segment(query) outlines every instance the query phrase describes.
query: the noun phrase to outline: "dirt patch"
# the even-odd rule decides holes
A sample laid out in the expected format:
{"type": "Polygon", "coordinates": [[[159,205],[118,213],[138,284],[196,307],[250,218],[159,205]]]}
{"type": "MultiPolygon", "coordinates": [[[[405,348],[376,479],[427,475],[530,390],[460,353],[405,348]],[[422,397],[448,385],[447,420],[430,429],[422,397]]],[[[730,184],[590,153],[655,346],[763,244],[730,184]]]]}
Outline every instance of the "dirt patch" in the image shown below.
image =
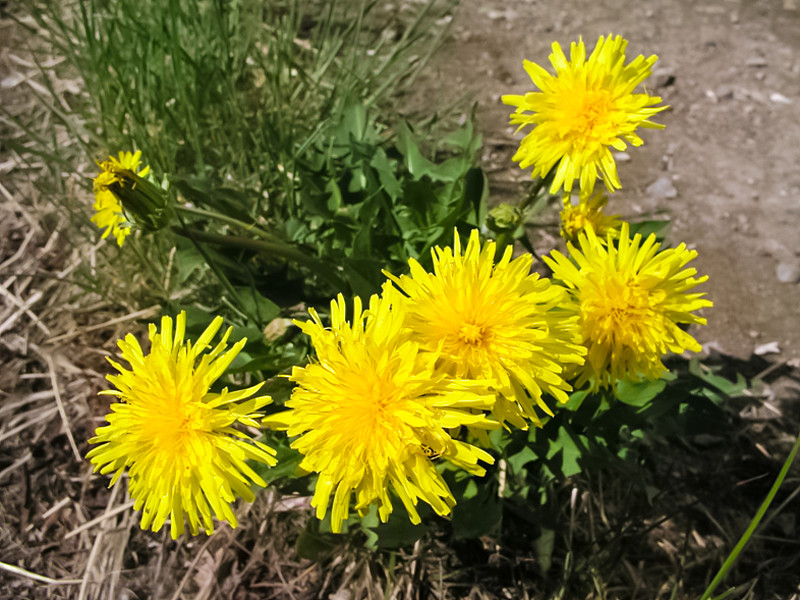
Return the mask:
{"type": "Polygon", "coordinates": [[[711,0],[702,2],[666,0],[636,2],[581,0],[565,4],[532,0],[516,3],[464,0],[454,18],[452,38],[433,63],[421,95],[442,103],[464,93],[474,94],[484,140],[493,202],[519,199],[529,175],[510,161],[519,139],[507,122],[511,110],[500,102],[501,94],[531,91],[532,85],[521,64],[524,58],[546,65],[552,40],[565,46],[582,35],[590,49],[600,34],[619,33],[629,40],[628,61],[638,54],[658,54],[654,75],[646,82],[650,93],[661,95],[672,108],[654,119],[667,125],[664,131],[644,130],[644,147],[630,149],[629,160],[618,160],[623,189],[611,197],[609,209],[631,220],[665,212],[672,221],[668,242],[684,242],[698,249],[697,269],[711,278],[704,288],[716,306],[706,313],[709,323],[695,332],[703,344],[744,359],[765,343],[777,342],[776,360],[800,359],[800,286],[800,34],[800,4],[793,0],[711,0]]]}

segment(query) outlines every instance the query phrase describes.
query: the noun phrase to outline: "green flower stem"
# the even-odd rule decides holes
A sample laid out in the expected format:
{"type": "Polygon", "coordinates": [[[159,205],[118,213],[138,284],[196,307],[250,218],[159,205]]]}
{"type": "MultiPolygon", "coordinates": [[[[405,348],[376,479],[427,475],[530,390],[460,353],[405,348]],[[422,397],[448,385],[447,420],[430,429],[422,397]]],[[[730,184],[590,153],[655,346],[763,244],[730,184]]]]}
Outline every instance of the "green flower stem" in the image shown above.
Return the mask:
{"type": "Polygon", "coordinates": [[[520,204],[519,209],[521,213],[522,213],[537,200],[540,193],[545,183],[545,179],[540,177],[520,204]]]}
{"type": "MultiPolygon", "coordinates": [[[[758,526],[775,497],[783,482],[800,448],[800,437],[799,435],[792,449],[784,463],[780,472],[764,501],[741,538],[699,600],[709,600],[716,587],[719,585],[732,567],[738,556],[743,549],[758,526]]],[[[726,596],[730,592],[725,592],[720,598],[726,596]]]]}
{"type": "Polygon", "coordinates": [[[495,240],[499,255],[502,256],[507,246],[513,246],[515,240],[514,239],[511,232],[506,231],[502,231],[496,235],[495,240]]]}
{"type": "Polygon", "coordinates": [[[522,213],[537,200],[543,188],[547,187],[548,191],[554,177],[558,166],[556,163],[548,172],[544,177],[539,177],[530,191],[518,208],[521,213],[522,213]]]}
{"type": "Polygon", "coordinates": [[[179,212],[210,218],[242,229],[247,232],[252,232],[262,239],[269,242],[286,245],[286,243],[275,235],[251,223],[247,223],[223,214],[199,208],[179,204],[175,206],[179,212]]]}
{"type": "Polygon", "coordinates": [[[185,227],[172,227],[176,233],[195,241],[251,250],[273,257],[279,257],[306,267],[310,269],[323,279],[332,285],[338,290],[344,290],[348,288],[341,279],[331,271],[335,270],[327,263],[307,254],[301,250],[281,241],[268,241],[202,231],[184,226],[185,227]]]}

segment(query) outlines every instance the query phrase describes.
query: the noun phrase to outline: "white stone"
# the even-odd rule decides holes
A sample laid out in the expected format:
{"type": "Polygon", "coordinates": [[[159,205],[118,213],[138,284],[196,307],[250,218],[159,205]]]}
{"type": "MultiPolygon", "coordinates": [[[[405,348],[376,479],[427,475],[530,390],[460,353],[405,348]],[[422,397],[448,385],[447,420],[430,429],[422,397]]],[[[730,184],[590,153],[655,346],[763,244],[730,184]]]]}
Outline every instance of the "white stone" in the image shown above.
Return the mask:
{"type": "Polygon", "coordinates": [[[670,178],[665,176],[662,176],[646,188],[647,195],[657,199],[669,199],[677,197],[678,193],[670,178]]]}

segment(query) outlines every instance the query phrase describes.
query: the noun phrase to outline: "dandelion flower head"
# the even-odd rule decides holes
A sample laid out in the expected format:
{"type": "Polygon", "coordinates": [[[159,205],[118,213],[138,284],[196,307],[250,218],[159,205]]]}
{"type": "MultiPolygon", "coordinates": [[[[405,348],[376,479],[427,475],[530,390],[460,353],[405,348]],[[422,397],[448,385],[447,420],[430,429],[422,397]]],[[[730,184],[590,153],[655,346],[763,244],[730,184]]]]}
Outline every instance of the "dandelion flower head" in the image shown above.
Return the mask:
{"type": "Polygon", "coordinates": [[[600,241],[604,241],[609,233],[613,237],[617,237],[619,229],[622,223],[618,215],[607,215],[602,211],[607,203],[607,197],[600,191],[587,198],[581,197],[578,204],[573,204],[568,196],[564,198],[564,209],[560,212],[561,228],[560,233],[564,239],[573,243],[577,243],[579,233],[590,227],[600,241]]]}
{"type": "Polygon", "coordinates": [[[145,177],[149,172],[149,165],[136,172],[141,162],[141,150],[134,153],[128,152],[119,152],[118,158],[111,157],[107,160],[97,164],[102,170],[94,180],[93,187],[95,195],[95,201],[93,206],[95,213],[90,220],[100,228],[105,228],[102,238],[104,239],[113,233],[118,245],[122,246],[125,239],[131,230],[121,204],[115,195],[109,190],[109,186],[120,181],[118,174],[120,170],[126,170],[134,172],[140,177],[145,177]]]}
{"type": "Polygon", "coordinates": [[[310,337],[317,355],[306,367],[294,367],[290,379],[298,384],[286,406],[290,409],[264,419],[266,425],[287,430],[288,436],[298,436],[291,445],[304,455],[300,468],[319,474],[312,502],[318,518],[324,519],[331,505],[331,528],[338,533],[349,514],[351,502],[362,517],[372,504],[377,504],[380,518],[385,522],[392,511],[390,487],[403,503],[413,524],[421,522],[416,506],[419,499],[428,504],[441,516],[449,513],[456,500],[433,463],[432,454],[480,476],[485,472],[477,461],[492,462],[491,454],[451,437],[449,430],[463,426],[488,428],[497,425],[486,419],[485,411],[491,408],[494,396],[437,372],[435,355],[420,352],[418,345],[403,333],[404,316],[396,289],[386,288],[382,296],[373,296],[366,311],[357,297],[353,303],[352,325],[346,319],[346,302],[341,295],[331,303],[331,328],[325,328],[317,312],[310,308],[311,321],[296,323],[310,337]]]}
{"type": "Polygon", "coordinates": [[[540,421],[534,406],[551,415],[552,411],[543,398],[548,393],[562,403],[568,400],[567,392],[572,389],[562,376],[565,365],[582,363],[585,350],[581,346],[574,303],[564,289],[531,272],[532,256],[527,253],[512,260],[512,247],[507,247],[499,261],[495,264],[496,244],[492,240],[481,246],[478,230],[473,230],[464,253],[456,231],[453,247],[433,249],[433,273],[427,273],[416,260],[409,261],[410,275],[389,278],[407,295],[408,328],[426,349],[440,351],[440,360],[453,377],[491,381],[498,396],[493,414],[500,421],[524,428],[528,419],[539,425],[540,421]]]}
{"type": "Polygon", "coordinates": [[[123,358],[130,366],[129,370],[111,359],[111,364],[120,373],[106,377],[117,388],[100,393],[116,396],[120,402],[112,404],[106,426],[99,427],[89,443],[100,444],[86,455],[101,474],[114,472],[110,485],[115,484],[127,468],[129,476],[129,490],[136,510],[142,509],[141,528],[159,531],[169,517],[171,537],[176,538],[183,533],[186,519],[192,534],[197,534],[201,525],[208,534],[213,531],[212,514],[235,527],[238,523],[230,504],[239,496],[250,502],[255,498],[249,483],[265,486],[265,482],[246,462],[250,459],[270,465],[275,464],[274,450],[234,427],[235,423],[258,428],[259,409],[271,401],[268,396],[254,397],[261,384],[232,393],[226,388],[219,393],[209,393],[210,385],[221,376],[245,344],[244,338],[227,350],[230,327],[216,346],[204,353],[222,323],[222,317],[216,317],[194,344],[185,340],[185,313],[181,312],[174,323],[170,317],[162,317],[160,332],[152,323],[149,330],[150,352],[145,355],[135,337],[130,334],[118,342],[123,358]]]}
{"type": "Polygon", "coordinates": [[[576,388],[590,381],[593,391],[622,379],[656,379],[667,371],[661,359],[667,352],[700,351],[702,347],[690,334],[680,328],[680,324],[705,324],[707,320],[693,312],[713,305],[702,293],[690,292],[697,285],[707,280],[707,276],[695,277],[696,269],[683,267],[698,255],[684,245],[660,251],[653,233],[643,242],[640,234],[630,237],[628,224],[624,223],[620,231],[617,247],[609,234],[604,246],[590,228],[579,235],[579,247],[568,244],[571,259],[556,251],[544,259],[553,271],[553,275],[567,286],[578,302],[583,342],[589,350],[584,367],[578,367],[576,388]]]}
{"type": "Polygon", "coordinates": [[[530,125],[534,128],[526,134],[513,158],[523,169],[533,165],[532,177],[544,177],[555,167],[551,190],[554,195],[562,187],[567,193],[572,190],[574,181],[578,179],[582,194],[591,194],[597,177],[601,177],[608,191],[621,188],[611,148],[625,151],[628,143],[637,147],[643,142],[636,132],[637,127],[662,129],[662,125],[651,122],[649,118],[668,107],[654,107],[662,98],[644,93],[633,94],[634,89],[650,75],[657,56],[637,56],[630,64],[624,65],[627,39],[601,36],[588,60],[583,40],[571,44],[569,61],[558,43],[553,43],[550,61],[555,71],[555,76],[534,62],[524,60],[524,68],[539,90],[521,95],[503,95],[503,103],[517,107],[511,118],[511,124],[518,125],[520,130],[530,125]]]}

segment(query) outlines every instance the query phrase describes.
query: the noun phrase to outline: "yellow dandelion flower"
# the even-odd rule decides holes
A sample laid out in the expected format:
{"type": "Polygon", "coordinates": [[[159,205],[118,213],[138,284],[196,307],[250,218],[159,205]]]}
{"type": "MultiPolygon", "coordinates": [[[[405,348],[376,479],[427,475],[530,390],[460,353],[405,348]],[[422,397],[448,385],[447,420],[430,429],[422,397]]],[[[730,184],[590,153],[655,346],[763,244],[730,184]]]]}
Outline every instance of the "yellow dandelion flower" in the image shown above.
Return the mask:
{"type": "Polygon", "coordinates": [[[578,302],[583,342],[589,350],[584,367],[578,369],[576,387],[590,382],[593,390],[608,386],[621,379],[656,379],[666,371],[661,359],[667,352],[700,351],[702,347],[690,334],[680,328],[679,324],[706,324],[706,319],[692,313],[713,304],[700,293],[687,293],[694,287],[707,280],[707,276],[696,278],[696,269],[683,267],[697,256],[696,251],[687,249],[685,244],[661,251],[653,233],[643,242],[640,233],[630,238],[628,223],[624,223],[619,234],[618,247],[614,246],[610,234],[605,247],[590,228],[579,235],[579,249],[568,243],[571,260],[556,251],[544,259],[553,271],[555,277],[567,286],[578,302]]]}
{"type": "Polygon", "coordinates": [[[235,392],[210,393],[209,388],[224,372],[245,344],[244,338],[226,351],[230,327],[216,346],[203,355],[222,323],[222,317],[216,317],[195,343],[184,342],[185,312],[177,316],[174,333],[172,318],[162,317],[160,333],[152,323],[149,330],[150,353],[145,355],[135,337],[130,334],[118,342],[124,360],[130,364],[130,370],[109,359],[119,374],[106,377],[117,388],[100,393],[116,396],[122,402],[113,404],[105,426],[98,428],[90,443],[99,444],[86,455],[100,473],[114,473],[109,485],[114,485],[127,468],[129,475],[129,493],[135,501],[134,510],[142,509],[141,528],[159,531],[169,516],[172,539],[183,533],[185,517],[193,534],[197,534],[200,526],[209,534],[213,531],[212,514],[236,527],[237,521],[230,504],[239,496],[250,502],[255,498],[249,482],[262,486],[267,483],[245,462],[250,459],[271,465],[275,463],[274,450],[234,428],[236,423],[258,428],[259,409],[272,401],[268,396],[254,397],[261,384],[235,392]]]}
{"type": "Polygon", "coordinates": [[[582,364],[584,350],[581,346],[575,309],[564,289],[531,272],[532,257],[529,253],[512,260],[512,247],[507,247],[501,259],[495,265],[496,243],[491,241],[481,247],[478,231],[473,229],[463,255],[457,231],[453,248],[435,248],[433,252],[434,274],[427,273],[416,260],[410,260],[410,275],[390,278],[407,296],[408,328],[426,350],[439,351],[442,364],[454,377],[491,381],[498,396],[493,414],[501,422],[510,422],[518,427],[527,427],[526,418],[541,425],[533,403],[549,415],[553,414],[543,397],[546,392],[562,403],[568,400],[567,391],[572,390],[561,375],[566,364],[582,364]]]}
{"type": "Polygon", "coordinates": [[[299,436],[291,445],[304,455],[300,468],[319,474],[312,502],[318,518],[324,519],[332,499],[331,526],[334,532],[341,531],[342,522],[349,516],[351,501],[355,496],[354,508],[362,517],[373,503],[378,505],[380,519],[385,522],[392,510],[390,487],[403,503],[413,523],[421,522],[416,506],[419,499],[428,504],[441,516],[449,513],[456,500],[431,460],[436,456],[478,475],[485,474],[478,461],[493,462],[491,455],[472,445],[452,438],[448,430],[464,426],[488,428],[498,425],[487,420],[483,410],[490,409],[494,398],[483,389],[473,388],[464,382],[452,380],[436,369],[436,355],[420,352],[418,344],[404,335],[404,315],[395,290],[387,288],[381,297],[373,296],[364,312],[359,297],[354,300],[352,326],[346,319],[346,302],[341,295],[331,303],[331,328],[325,329],[317,312],[310,308],[311,321],[295,323],[311,338],[317,357],[304,367],[294,367],[290,379],[298,384],[286,406],[291,409],[265,419],[263,424],[287,430],[288,436],[299,436]]]}
{"type": "Polygon", "coordinates": [[[601,191],[587,198],[582,197],[578,204],[572,204],[569,197],[564,198],[564,209],[560,212],[561,226],[561,236],[569,242],[577,243],[578,235],[587,228],[592,228],[599,240],[604,241],[609,234],[615,239],[618,235],[618,231],[622,223],[618,215],[605,215],[603,209],[607,203],[607,199],[601,191]]]}
{"type": "Polygon", "coordinates": [[[554,195],[561,188],[570,193],[577,178],[583,194],[590,194],[599,175],[610,192],[620,188],[616,165],[610,149],[625,150],[627,142],[634,146],[642,145],[642,140],[635,132],[637,128],[662,128],[663,126],[648,119],[666,108],[653,106],[661,101],[661,97],[633,93],[634,89],[650,75],[657,56],[637,56],[629,65],[624,64],[627,41],[620,36],[600,37],[587,61],[583,39],[571,44],[569,62],[558,42],[553,42],[550,60],[556,72],[555,76],[531,61],[524,60],[524,68],[540,91],[517,95],[503,95],[502,102],[517,107],[511,118],[511,124],[519,126],[519,131],[529,125],[535,126],[523,139],[513,159],[523,168],[534,165],[532,176],[544,177],[557,165],[550,190],[554,195]]]}
{"type": "Polygon", "coordinates": [[[122,246],[125,239],[131,230],[121,204],[109,187],[120,181],[118,171],[123,170],[134,172],[140,177],[145,177],[149,172],[149,166],[145,166],[141,171],[136,172],[141,162],[141,150],[134,153],[128,152],[119,152],[119,158],[111,157],[99,164],[101,172],[94,180],[93,188],[95,195],[95,202],[93,206],[96,212],[91,219],[99,228],[106,228],[101,238],[106,239],[113,232],[118,245],[122,246]]]}

